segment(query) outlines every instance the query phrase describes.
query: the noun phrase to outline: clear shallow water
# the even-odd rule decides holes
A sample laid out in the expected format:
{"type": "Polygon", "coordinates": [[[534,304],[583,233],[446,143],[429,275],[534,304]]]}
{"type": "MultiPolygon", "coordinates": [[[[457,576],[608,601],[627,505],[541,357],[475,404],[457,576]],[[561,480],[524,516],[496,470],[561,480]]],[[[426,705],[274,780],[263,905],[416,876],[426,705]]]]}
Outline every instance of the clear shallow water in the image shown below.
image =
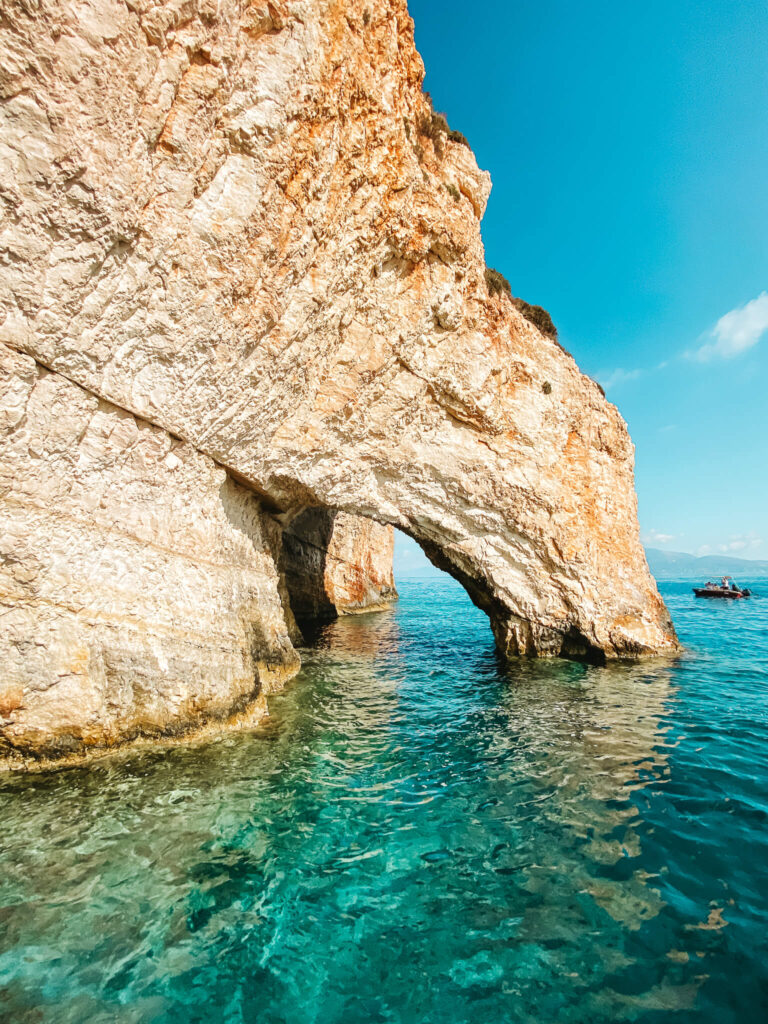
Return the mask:
{"type": "Polygon", "coordinates": [[[498,1024],[510,1022],[743,1022],[768,1018],[768,597],[726,606],[693,600],[688,582],[661,585],[689,654],[677,664],[594,668],[565,663],[522,663],[505,672],[497,662],[487,622],[451,580],[401,583],[401,600],[395,612],[342,620],[328,628],[285,694],[274,700],[271,724],[253,735],[234,735],[206,745],[130,753],[88,767],[0,781],[0,1020],[40,1024],[180,1022],[498,1024]]]}

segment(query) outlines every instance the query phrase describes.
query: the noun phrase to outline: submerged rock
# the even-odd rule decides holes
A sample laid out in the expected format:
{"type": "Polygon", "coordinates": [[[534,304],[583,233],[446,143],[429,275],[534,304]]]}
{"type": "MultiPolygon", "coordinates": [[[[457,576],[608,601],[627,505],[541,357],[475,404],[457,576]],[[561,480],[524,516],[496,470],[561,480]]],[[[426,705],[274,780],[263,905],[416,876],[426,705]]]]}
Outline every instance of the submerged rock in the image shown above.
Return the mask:
{"type": "MultiPolygon", "coordinates": [[[[280,582],[265,538],[309,507],[403,528],[488,611],[501,652],[609,659],[676,650],[671,621],[646,566],[637,525],[632,446],[621,417],[527,305],[488,285],[479,227],[491,183],[457,133],[448,133],[422,93],[423,68],[404,0],[385,0],[364,12],[357,3],[308,0],[249,5],[237,0],[81,5],[65,0],[10,7],[0,30],[3,230],[0,234],[0,341],[35,360],[10,373],[12,419],[20,381],[54,370],[34,387],[57,392],[54,421],[73,423],[66,441],[46,470],[57,480],[52,492],[38,490],[38,438],[51,436],[53,399],[36,403],[26,450],[18,437],[2,453],[4,479],[52,514],[61,494],[80,539],[48,545],[53,528],[43,521],[22,540],[5,529],[4,572],[61,572],[73,604],[61,643],[92,664],[104,661],[100,696],[73,702],[70,733],[78,744],[106,729],[94,707],[114,707],[115,738],[140,729],[222,713],[257,688],[254,679],[292,671],[287,581],[280,582]],[[141,486],[103,451],[84,487],[74,479],[93,447],[87,401],[155,439],[168,464],[139,459],[150,476],[141,486]],[[116,578],[115,616],[127,601],[145,633],[128,657],[121,630],[97,622],[87,588],[112,589],[112,543],[142,524],[116,578]],[[87,546],[103,488],[121,502],[99,561],[87,546]],[[161,622],[178,624],[179,639],[159,638],[161,622]],[[140,713],[128,692],[144,679],[140,713]],[[155,695],[179,686],[173,706],[155,695]],[[196,584],[176,568],[195,564],[196,584]],[[200,552],[214,554],[209,580],[200,552]],[[157,564],[161,548],[175,568],[157,564]]],[[[9,592],[19,684],[0,709],[6,735],[62,670],[73,695],[92,687],[54,646],[47,583],[43,595],[25,603],[9,592]]],[[[341,605],[355,605],[358,582],[335,581],[341,605]]]]}

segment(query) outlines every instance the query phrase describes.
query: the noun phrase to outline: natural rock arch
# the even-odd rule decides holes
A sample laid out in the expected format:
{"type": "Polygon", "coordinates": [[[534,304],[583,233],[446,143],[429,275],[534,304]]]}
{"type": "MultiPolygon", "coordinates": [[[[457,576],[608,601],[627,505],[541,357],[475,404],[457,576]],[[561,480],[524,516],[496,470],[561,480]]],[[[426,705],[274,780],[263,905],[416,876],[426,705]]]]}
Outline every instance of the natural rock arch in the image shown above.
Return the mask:
{"type": "Polygon", "coordinates": [[[387,0],[364,11],[350,0],[187,2],[75,5],[68,0],[45,0],[37,6],[11,9],[3,26],[2,180],[6,183],[0,341],[125,415],[157,426],[261,499],[271,521],[313,505],[369,518],[407,531],[489,611],[501,651],[609,658],[676,650],[674,630],[645,563],[637,525],[632,446],[620,415],[555,340],[546,323],[511,298],[486,270],[479,227],[491,185],[465,144],[435,116],[421,89],[423,74],[404,0],[387,0]]]}

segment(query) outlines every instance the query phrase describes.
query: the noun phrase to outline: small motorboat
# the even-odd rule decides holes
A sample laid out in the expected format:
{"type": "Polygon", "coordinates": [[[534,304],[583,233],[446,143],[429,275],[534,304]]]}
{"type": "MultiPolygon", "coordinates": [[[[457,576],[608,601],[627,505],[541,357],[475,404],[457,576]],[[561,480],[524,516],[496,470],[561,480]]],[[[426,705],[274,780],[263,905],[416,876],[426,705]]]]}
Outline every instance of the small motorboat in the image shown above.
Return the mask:
{"type": "Polygon", "coordinates": [[[749,589],[742,589],[733,581],[731,577],[723,576],[720,584],[709,581],[705,587],[693,588],[693,591],[696,597],[708,598],[741,599],[750,597],[751,593],[749,589]]]}

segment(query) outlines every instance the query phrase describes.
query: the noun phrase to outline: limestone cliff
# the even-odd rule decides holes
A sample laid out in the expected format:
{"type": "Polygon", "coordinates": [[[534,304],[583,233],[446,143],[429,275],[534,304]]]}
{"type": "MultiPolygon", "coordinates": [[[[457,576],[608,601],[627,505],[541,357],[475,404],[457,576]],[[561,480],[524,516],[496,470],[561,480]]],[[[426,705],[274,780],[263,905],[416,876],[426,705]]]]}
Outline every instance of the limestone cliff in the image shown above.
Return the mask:
{"type": "Polygon", "coordinates": [[[139,736],[157,737],[206,728],[217,722],[253,724],[266,712],[265,695],[280,688],[301,664],[291,642],[302,642],[291,608],[309,617],[380,608],[396,596],[392,575],[393,529],[354,517],[314,509],[298,515],[287,528],[265,510],[253,493],[233,481],[213,460],[165,432],[103,401],[31,359],[0,344],[0,661],[0,763],[41,756],[50,758],[114,745],[139,736]],[[298,598],[312,587],[314,599],[326,602],[304,607],[298,598]],[[309,521],[324,527],[311,551],[309,521]],[[304,543],[291,559],[287,553],[296,536],[304,543]]]}
{"type": "MultiPolygon", "coordinates": [[[[489,289],[479,228],[491,184],[461,140],[448,134],[422,94],[423,69],[404,0],[365,4],[354,0],[167,0],[42,0],[34,5],[7,0],[0,28],[0,260],[0,341],[54,372],[58,388],[78,385],[117,416],[157,426],[205,474],[226,473],[226,488],[241,487],[272,521],[289,522],[304,509],[319,508],[400,527],[418,540],[433,560],[455,575],[488,613],[502,652],[612,658],[676,650],[673,628],[646,565],[637,529],[632,446],[620,415],[555,340],[523,315],[506,292],[489,289]]],[[[222,528],[212,543],[227,547],[224,499],[209,482],[203,522],[222,528]]],[[[34,491],[35,452],[6,467],[18,489],[34,491]]],[[[45,613],[31,610],[18,629],[19,652],[32,650],[45,613]]],[[[18,557],[22,575],[44,553],[47,528],[41,528],[18,557]]],[[[130,560],[135,595],[153,550],[146,535],[130,560]]],[[[242,635],[233,623],[224,662],[244,664],[242,635]]],[[[47,432],[44,410],[38,406],[26,430],[47,432]]],[[[74,488],[75,518],[89,508],[87,494],[74,488]]],[[[63,568],[79,556],[65,545],[55,563],[63,568]]],[[[74,464],[66,457],[56,471],[67,476],[74,464]]],[[[208,669],[201,664],[198,685],[207,687],[208,669]]],[[[156,613],[148,595],[145,621],[156,613]]]]}
{"type": "Polygon", "coordinates": [[[325,583],[338,614],[356,614],[385,608],[397,598],[393,569],[394,543],[394,529],[390,526],[382,525],[368,519],[340,512],[335,514],[333,533],[327,549],[325,583]]]}
{"type": "Polygon", "coordinates": [[[265,712],[264,698],[300,667],[283,609],[273,551],[279,547],[279,530],[251,493],[232,481],[211,459],[165,432],[101,400],[23,356],[0,345],[0,655],[0,759],[18,754],[56,756],[84,748],[103,747],[140,735],[153,736],[197,728],[248,709],[251,722],[265,712]]]}

